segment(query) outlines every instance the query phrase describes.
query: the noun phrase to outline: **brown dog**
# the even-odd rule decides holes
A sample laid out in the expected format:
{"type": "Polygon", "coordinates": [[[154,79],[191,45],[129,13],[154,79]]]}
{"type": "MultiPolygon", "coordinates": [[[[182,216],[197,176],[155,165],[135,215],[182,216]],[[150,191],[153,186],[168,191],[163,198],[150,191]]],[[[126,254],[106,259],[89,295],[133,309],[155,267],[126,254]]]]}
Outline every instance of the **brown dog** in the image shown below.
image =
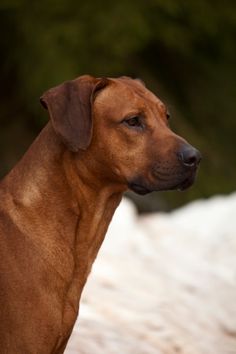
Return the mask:
{"type": "Polygon", "coordinates": [[[168,128],[168,114],[163,103],[139,81],[124,77],[116,79],[98,79],[88,76],[84,76],[67,82],[46,92],[41,99],[42,104],[48,111],[51,119],[22,159],[1,183],[0,256],[0,335],[1,353],[12,354],[40,354],[63,353],[78,313],[80,296],[93,262],[96,256],[114,212],[120,201],[123,193],[128,187],[139,194],[168,189],[184,189],[193,183],[200,157],[200,153],[168,128]]]}

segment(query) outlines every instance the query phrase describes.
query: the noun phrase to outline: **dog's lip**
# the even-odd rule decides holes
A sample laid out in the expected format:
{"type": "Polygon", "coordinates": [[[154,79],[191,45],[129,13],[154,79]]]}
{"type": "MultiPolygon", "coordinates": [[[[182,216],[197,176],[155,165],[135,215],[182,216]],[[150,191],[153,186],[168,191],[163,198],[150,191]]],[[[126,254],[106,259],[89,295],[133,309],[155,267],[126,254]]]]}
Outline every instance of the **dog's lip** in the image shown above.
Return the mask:
{"type": "Polygon", "coordinates": [[[173,183],[172,185],[168,184],[162,188],[158,189],[159,191],[163,191],[174,190],[183,191],[187,189],[192,186],[195,180],[196,176],[196,170],[194,171],[192,171],[192,173],[186,177],[186,175],[183,179],[183,175],[181,179],[180,175],[178,179],[177,177],[177,181],[179,178],[179,181],[175,184],[173,183]]]}
{"type": "Polygon", "coordinates": [[[182,175],[176,176],[176,183],[171,184],[170,181],[166,180],[166,183],[157,185],[157,184],[150,183],[150,185],[147,184],[147,181],[137,180],[130,181],[128,184],[129,189],[133,191],[138,194],[143,195],[156,191],[163,191],[174,190],[183,191],[189,188],[194,183],[196,176],[197,169],[193,170],[195,171],[191,171],[191,173],[186,176],[182,175]]]}
{"type": "Polygon", "coordinates": [[[175,189],[177,189],[179,191],[183,191],[190,187],[194,182],[195,178],[195,174],[192,174],[192,175],[188,177],[182,182],[178,185],[177,185],[175,189]]]}
{"type": "Polygon", "coordinates": [[[129,183],[129,189],[130,189],[137,193],[141,195],[143,195],[147,194],[151,192],[151,190],[147,188],[140,184],[133,183],[129,183]]]}

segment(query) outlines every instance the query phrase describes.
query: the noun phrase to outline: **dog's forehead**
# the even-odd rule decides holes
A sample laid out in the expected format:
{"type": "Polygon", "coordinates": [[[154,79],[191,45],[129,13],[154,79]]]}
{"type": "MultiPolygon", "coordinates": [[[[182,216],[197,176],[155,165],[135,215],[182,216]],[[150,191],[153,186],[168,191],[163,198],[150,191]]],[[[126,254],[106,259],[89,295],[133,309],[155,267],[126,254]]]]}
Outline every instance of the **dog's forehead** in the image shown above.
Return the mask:
{"type": "Polygon", "coordinates": [[[117,86],[117,88],[122,88],[126,93],[126,94],[130,93],[134,95],[137,95],[145,100],[151,101],[157,104],[162,103],[160,99],[152,92],[148,89],[140,79],[133,79],[124,76],[116,79],[112,79],[117,86]]]}
{"type": "Polygon", "coordinates": [[[110,83],[105,89],[100,92],[96,100],[97,105],[101,106],[104,110],[107,102],[109,102],[109,106],[111,110],[119,109],[119,111],[132,110],[142,110],[154,108],[162,111],[166,109],[164,104],[156,95],[146,88],[142,82],[138,79],[133,79],[126,77],[122,77],[118,78],[109,78],[110,83]]]}

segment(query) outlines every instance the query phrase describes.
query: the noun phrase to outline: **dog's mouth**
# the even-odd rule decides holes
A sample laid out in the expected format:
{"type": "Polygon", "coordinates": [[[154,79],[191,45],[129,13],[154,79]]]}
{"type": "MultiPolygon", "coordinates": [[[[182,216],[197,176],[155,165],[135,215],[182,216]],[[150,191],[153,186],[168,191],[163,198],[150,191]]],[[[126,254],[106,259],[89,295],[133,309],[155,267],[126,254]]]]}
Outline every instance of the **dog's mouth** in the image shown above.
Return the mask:
{"type": "Polygon", "coordinates": [[[195,180],[196,176],[196,174],[192,174],[192,175],[188,177],[182,182],[173,187],[174,190],[183,191],[189,188],[190,187],[191,187],[195,180]]]}
{"type": "Polygon", "coordinates": [[[178,178],[177,177],[177,182],[173,180],[168,180],[165,182],[158,183],[158,181],[154,184],[150,184],[143,178],[137,178],[128,184],[129,189],[136,193],[140,195],[145,195],[154,191],[163,191],[174,190],[183,191],[189,188],[194,182],[196,177],[196,173],[191,173],[191,174],[183,179],[183,176],[178,178]]]}
{"type": "Polygon", "coordinates": [[[152,190],[148,189],[148,188],[141,184],[133,183],[132,182],[128,184],[129,188],[129,189],[136,193],[140,195],[145,195],[152,192],[152,190]]]}

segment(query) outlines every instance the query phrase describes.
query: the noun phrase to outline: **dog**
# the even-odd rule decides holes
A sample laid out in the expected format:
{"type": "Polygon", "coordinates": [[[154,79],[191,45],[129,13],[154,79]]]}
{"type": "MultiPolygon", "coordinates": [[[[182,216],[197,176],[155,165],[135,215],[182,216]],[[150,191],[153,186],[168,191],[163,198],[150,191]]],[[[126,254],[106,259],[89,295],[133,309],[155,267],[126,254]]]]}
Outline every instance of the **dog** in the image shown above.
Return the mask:
{"type": "Polygon", "coordinates": [[[23,157],[7,176],[1,181],[0,188],[1,203],[0,214],[0,332],[1,352],[9,354],[53,354],[63,353],[77,317],[81,293],[115,210],[120,202],[123,192],[129,189],[141,195],[155,191],[176,189],[183,190],[190,186],[194,181],[201,156],[199,152],[182,138],[171,131],[168,125],[169,114],[164,104],[139,80],[126,77],[115,78],[96,78],[86,75],[57,86],[44,93],[40,101],[50,116],[50,120],[23,157]]]}

